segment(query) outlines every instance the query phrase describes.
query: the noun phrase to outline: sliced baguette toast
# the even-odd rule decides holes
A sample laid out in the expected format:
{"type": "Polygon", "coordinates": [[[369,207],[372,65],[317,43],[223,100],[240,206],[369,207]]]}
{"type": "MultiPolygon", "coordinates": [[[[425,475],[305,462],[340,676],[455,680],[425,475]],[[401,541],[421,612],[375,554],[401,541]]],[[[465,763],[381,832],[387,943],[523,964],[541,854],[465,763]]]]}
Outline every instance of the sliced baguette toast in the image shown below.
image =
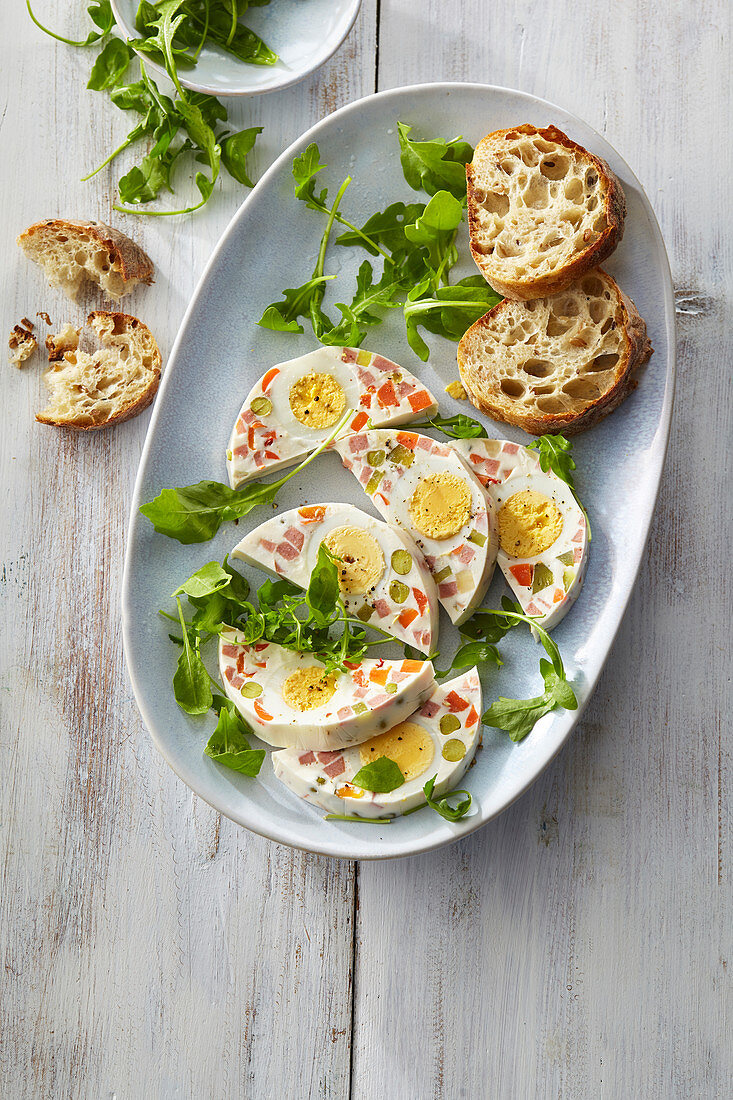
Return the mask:
{"type": "Polygon", "coordinates": [[[41,266],[51,286],[62,290],[75,302],[85,281],[95,282],[114,301],[118,301],[140,282],[150,284],[153,280],[154,266],[147,254],[129,238],[117,230],[98,222],[84,222],[61,219],[48,219],[30,226],[17,239],[17,244],[31,260],[41,266]]]}
{"type": "Polygon", "coordinates": [[[533,435],[558,432],[570,435],[585,430],[613,411],[637,384],[631,374],[648,359],[652,351],[645,324],[635,306],[608,274],[597,268],[559,294],[526,302],[503,300],[470,327],[459,342],[457,354],[461,378],[473,404],[494,419],[519,426],[533,435]]]}
{"type": "Polygon", "coordinates": [[[487,135],[476,148],[472,162],[466,166],[470,245],[473,258],[485,279],[498,293],[513,300],[529,300],[558,293],[603,261],[613,252],[623,235],[626,206],[622,187],[608,165],[552,126],[542,129],[527,124],[487,135]]]}
{"type": "MultiPolygon", "coordinates": [[[[70,346],[74,339],[67,341],[68,348],[58,361],[54,361],[44,377],[50,392],[48,407],[36,415],[38,422],[76,430],[90,430],[108,427],[134,417],[151,403],[158,387],[161,371],[161,356],[156,342],[147,326],[136,318],[126,314],[95,311],[86,319],[102,346],[99,351],[89,352],[70,346]]],[[[55,339],[50,350],[54,351],[77,331],[67,326],[55,339]]]]}

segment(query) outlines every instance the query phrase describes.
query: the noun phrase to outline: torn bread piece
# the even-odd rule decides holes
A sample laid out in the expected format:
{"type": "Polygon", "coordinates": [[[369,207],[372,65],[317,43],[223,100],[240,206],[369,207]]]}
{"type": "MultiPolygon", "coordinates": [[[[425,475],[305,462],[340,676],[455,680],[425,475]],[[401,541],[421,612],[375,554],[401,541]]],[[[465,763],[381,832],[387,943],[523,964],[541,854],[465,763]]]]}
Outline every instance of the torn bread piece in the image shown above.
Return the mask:
{"type": "Polygon", "coordinates": [[[45,338],[45,345],[48,352],[48,362],[59,362],[67,351],[74,351],[79,347],[80,329],[67,322],[59,332],[50,334],[45,338]]]}
{"type": "Polygon", "coordinates": [[[139,283],[150,284],[153,280],[154,266],[147,254],[129,238],[117,230],[98,222],[85,222],[62,219],[48,219],[30,226],[17,239],[17,244],[31,260],[41,266],[51,286],[61,289],[72,301],[76,300],[85,282],[95,283],[114,301],[118,301],[139,283]]]}
{"type": "Polygon", "coordinates": [[[36,337],[31,331],[17,324],[13,327],[8,341],[9,355],[9,361],[18,368],[34,353],[38,345],[36,337]]]}
{"type": "Polygon", "coordinates": [[[108,427],[134,417],[151,403],[157,390],[161,372],[161,356],[156,342],[147,326],[136,318],[126,314],[95,311],[86,319],[102,345],[100,350],[89,352],[77,348],[65,351],[62,358],[47,370],[45,377],[50,393],[49,406],[36,415],[38,422],[76,430],[90,430],[108,427]]]}

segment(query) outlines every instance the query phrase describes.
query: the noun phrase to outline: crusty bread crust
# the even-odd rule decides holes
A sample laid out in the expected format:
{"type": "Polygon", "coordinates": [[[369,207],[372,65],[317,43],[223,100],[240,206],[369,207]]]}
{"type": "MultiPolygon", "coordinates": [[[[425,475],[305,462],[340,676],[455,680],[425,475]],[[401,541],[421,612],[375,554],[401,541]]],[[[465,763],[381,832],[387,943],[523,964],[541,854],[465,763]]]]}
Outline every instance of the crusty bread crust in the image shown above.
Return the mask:
{"type": "Polygon", "coordinates": [[[605,260],[615,250],[623,235],[626,206],[621,184],[607,163],[570,139],[555,126],[539,128],[526,124],[487,135],[477,146],[472,163],[466,165],[470,245],[473,258],[485,279],[500,295],[516,300],[529,300],[558,293],[605,260]],[[568,201],[561,221],[557,219],[558,204],[565,204],[566,194],[559,195],[563,179],[556,170],[555,151],[565,154],[571,181],[565,180],[565,188],[574,187],[576,192],[568,201]],[[540,251],[529,251],[527,228],[530,224],[546,235],[556,235],[559,240],[540,251]],[[548,196],[548,206],[535,210],[531,196],[524,202],[531,188],[548,196]],[[521,250],[503,257],[499,254],[504,245],[502,234],[512,237],[511,248],[521,250]],[[512,182],[516,162],[519,167],[515,178],[528,180],[525,195],[517,194],[518,185],[512,182]],[[536,158],[536,165],[526,163],[536,158]]]}
{"type": "Polygon", "coordinates": [[[92,353],[73,349],[65,352],[61,360],[52,364],[45,376],[50,392],[50,406],[36,415],[36,420],[45,424],[81,431],[95,430],[112,426],[132,418],[149,406],[157,391],[161,373],[161,356],[156,342],[149,329],[137,318],[119,312],[93,311],[86,322],[95,332],[102,346],[102,350],[92,353]]]}
{"type": "Polygon", "coordinates": [[[84,281],[96,282],[112,300],[118,301],[139,283],[151,284],[153,280],[154,267],[150,257],[131,239],[116,229],[98,222],[85,222],[66,219],[47,219],[29,227],[17,239],[17,243],[31,260],[42,266],[50,284],[63,290],[72,300],[76,300],[84,281]]]}
{"type": "Polygon", "coordinates": [[[634,304],[607,273],[596,269],[559,294],[525,303],[504,299],[467,330],[458,346],[457,356],[461,378],[473,404],[496,420],[513,424],[534,435],[557,432],[569,435],[588,429],[615,409],[636,387],[635,371],[649,359],[652,349],[644,322],[634,304]]]}

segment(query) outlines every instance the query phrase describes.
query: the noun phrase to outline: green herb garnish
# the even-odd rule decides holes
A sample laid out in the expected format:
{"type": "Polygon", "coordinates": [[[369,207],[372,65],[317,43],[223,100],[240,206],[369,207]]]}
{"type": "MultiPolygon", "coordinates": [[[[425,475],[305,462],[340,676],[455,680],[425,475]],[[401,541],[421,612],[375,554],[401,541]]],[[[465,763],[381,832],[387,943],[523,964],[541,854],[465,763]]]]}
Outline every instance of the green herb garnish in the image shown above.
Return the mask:
{"type": "Polygon", "coordinates": [[[393,818],[377,818],[361,817],[356,815],[338,814],[328,813],[323,820],[330,821],[343,821],[361,823],[366,823],[376,825],[391,825],[393,818]]]}
{"type": "Polygon", "coordinates": [[[396,762],[385,756],[381,756],[365,765],[357,772],[351,781],[354,785],[374,793],[388,793],[404,785],[405,781],[404,775],[396,762]]]}
{"type": "Polygon", "coordinates": [[[188,627],[184,619],[180,598],[176,599],[181,627],[183,647],[173,679],[174,695],[179,706],[190,715],[204,714],[211,707],[212,697],[210,678],[199,652],[199,635],[194,631],[195,642],[191,644],[188,627]]]}
{"type": "Polygon", "coordinates": [[[574,476],[573,472],[576,468],[576,464],[572,456],[572,442],[561,434],[545,434],[528,443],[526,448],[537,450],[539,454],[540,467],[545,472],[551,471],[569,486],[577,503],[585,517],[588,533],[588,541],[591,541],[591,529],[589,519],[585,509],[578,498],[574,482],[574,476]]]}
{"type": "Polygon", "coordinates": [[[425,783],[424,790],[427,805],[447,821],[456,822],[462,819],[469,812],[472,802],[472,795],[466,790],[456,790],[449,792],[438,800],[432,798],[435,782],[437,778],[437,774],[425,783]],[[461,795],[467,796],[453,807],[448,800],[461,795]]]}
{"type": "Polygon", "coordinates": [[[251,481],[241,489],[233,490],[225,484],[207,480],[188,486],[162,490],[158,496],[140,507],[140,511],[153,525],[156,531],[186,544],[208,541],[214,536],[223,522],[242,518],[256,506],[271,503],[284,484],[308,466],[333,440],[346,425],[353,412],[348,409],[328,438],[301,463],[277,481],[269,483],[251,481]]]}
{"type": "Polygon", "coordinates": [[[231,701],[217,695],[215,702],[219,705],[217,725],[204,749],[205,754],[217,763],[251,777],[258,775],[266,753],[264,749],[251,749],[247,735],[253,735],[253,731],[238,712],[231,701]]]}
{"type": "Polygon", "coordinates": [[[422,422],[409,424],[409,431],[416,431],[432,428],[451,438],[457,439],[470,438],[486,438],[488,433],[484,425],[464,414],[460,414],[450,417],[444,417],[437,414],[432,418],[422,422]]]}

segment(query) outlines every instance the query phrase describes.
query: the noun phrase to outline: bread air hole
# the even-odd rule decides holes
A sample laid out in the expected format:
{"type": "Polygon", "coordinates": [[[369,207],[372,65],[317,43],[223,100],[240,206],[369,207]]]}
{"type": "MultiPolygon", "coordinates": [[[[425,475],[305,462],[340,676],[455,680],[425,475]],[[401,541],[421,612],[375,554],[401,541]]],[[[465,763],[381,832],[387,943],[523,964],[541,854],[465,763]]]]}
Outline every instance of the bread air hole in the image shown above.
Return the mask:
{"type": "Polygon", "coordinates": [[[548,337],[559,337],[565,335],[572,326],[573,322],[568,320],[563,320],[551,314],[546,327],[546,332],[548,337]]]}
{"type": "Polygon", "coordinates": [[[584,278],[581,285],[584,293],[589,296],[596,297],[600,297],[604,288],[601,279],[596,276],[590,275],[584,278]]]}
{"type": "Polygon", "coordinates": [[[552,371],[552,367],[549,361],[534,358],[530,358],[521,366],[525,373],[538,378],[543,378],[548,376],[552,371]]]}
{"type": "Polygon", "coordinates": [[[583,185],[579,178],[575,177],[566,182],[564,189],[564,193],[566,198],[570,201],[576,204],[581,204],[583,200],[583,185]]]}
{"type": "Polygon", "coordinates": [[[594,400],[599,395],[600,391],[599,386],[590,379],[583,377],[578,377],[566,383],[563,387],[563,391],[570,397],[586,401],[594,400]]]}
{"type": "Polygon", "coordinates": [[[618,354],[613,353],[603,354],[594,358],[588,365],[586,369],[593,372],[601,372],[613,370],[618,362],[618,354]]]}
{"type": "Polygon", "coordinates": [[[553,156],[544,158],[540,165],[540,171],[542,175],[551,180],[560,180],[566,176],[570,166],[569,160],[566,156],[555,155],[553,156]]]}
{"type": "Polygon", "coordinates": [[[541,396],[536,401],[536,405],[539,411],[550,414],[562,412],[566,406],[562,400],[556,396],[541,396]]]}
{"type": "Polygon", "coordinates": [[[507,213],[509,209],[510,203],[508,196],[506,195],[493,192],[489,192],[485,197],[483,201],[483,205],[488,212],[498,215],[500,217],[504,217],[507,213]]]}
{"type": "Polygon", "coordinates": [[[604,299],[595,299],[590,301],[588,307],[590,315],[593,321],[598,325],[605,318],[608,312],[608,306],[604,299]]]}
{"type": "Polygon", "coordinates": [[[534,137],[533,143],[535,147],[539,152],[544,154],[549,153],[555,153],[557,150],[557,146],[552,144],[544,139],[539,137],[534,137]]]}
{"type": "Polygon", "coordinates": [[[546,182],[539,177],[533,176],[530,180],[528,186],[523,194],[524,201],[527,206],[536,209],[540,209],[548,206],[548,188],[546,182]]]}
{"type": "Polygon", "coordinates": [[[533,144],[528,142],[524,144],[520,148],[512,150],[513,154],[522,160],[527,167],[535,167],[539,160],[539,155],[533,144]]]}
{"type": "Polygon", "coordinates": [[[500,387],[503,393],[512,398],[518,398],[524,395],[525,391],[524,385],[516,379],[508,378],[503,378],[500,383],[500,387]]]}

